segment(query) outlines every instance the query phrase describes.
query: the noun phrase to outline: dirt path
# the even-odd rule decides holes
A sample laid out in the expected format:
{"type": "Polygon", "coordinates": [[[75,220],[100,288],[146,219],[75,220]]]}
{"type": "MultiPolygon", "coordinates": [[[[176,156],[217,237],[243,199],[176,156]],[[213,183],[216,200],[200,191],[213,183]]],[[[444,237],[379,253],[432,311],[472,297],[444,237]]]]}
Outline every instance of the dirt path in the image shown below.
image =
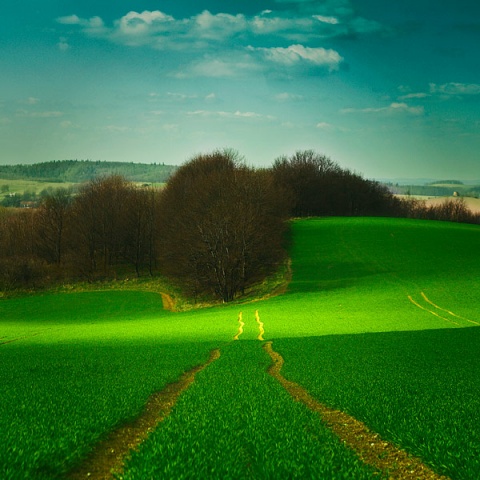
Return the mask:
{"type": "Polygon", "coordinates": [[[166,310],[173,311],[171,312],[175,311],[175,303],[173,299],[169,294],[165,293],[161,293],[163,308],[166,310]]]}
{"type": "Polygon", "coordinates": [[[388,473],[390,479],[448,480],[448,477],[438,475],[425,465],[418,458],[413,457],[389,442],[385,441],[377,434],[371,431],[361,422],[343,412],[326,407],[315,399],[304,389],[299,385],[284,378],[280,372],[284,362],[283,358],[272,349],[272,342],[266,342],[263,346],[272,359],[273,363],[268,372],[280,382],[285,389],[290,393],[295,400],[303,403],[312,410],[320,414],[327,425],[344,443],[348,447],[355,451],[362,461],[388,473]]]}
{"type": "Polygon", "coordinates": [[[209,360],[204,364],[185,372],[177,382],[167,385],[163,390],[151,396],[142,414],[134,421],[125,425],[110,433],[108,437],[97,445],[90,455],[79,467],[71,471],[67,478],[71,480],[89,479],[94,480],[105,480],[114,478],[112,473],[120,473],[127,458],[132,450],[136,449],[158,425],[162,421],[169,415],[178,398],[183,391],[187,389],[194,380],[196,374],[220,357],[220,349],[215,349],[210,354],[209,360]]]}

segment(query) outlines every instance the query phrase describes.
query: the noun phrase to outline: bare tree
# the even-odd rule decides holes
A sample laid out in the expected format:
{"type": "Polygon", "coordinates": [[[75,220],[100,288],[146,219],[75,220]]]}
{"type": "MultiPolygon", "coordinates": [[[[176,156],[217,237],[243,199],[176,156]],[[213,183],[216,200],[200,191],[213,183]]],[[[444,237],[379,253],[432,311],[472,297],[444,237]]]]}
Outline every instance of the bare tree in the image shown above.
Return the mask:
{"type": "Polygon", "coordinates": [[[81,187],[72,208],[73,227],[72,246],[76,259],[76,263],[79,271],[90,277],[100,273],[104,276],[108,275],[112,266],[119,262],[123,252],[124,240],[126,229],[126,208],[130,194],[130,184],[122,177],[113,174],[112,176],[95,179],[81,187]]]}
{"type": "Polygon", "coordinates": [[[40,255],[48,261],[59,265],[62,263],[65,246],[65,231],[72,201],[72,191],[64,188],[59,188],[49,194],[44,198],[37,211],[36,217],[38,233],[38,250],[40,255]]]}
{"type": "Polygon", "coordinates": [[[247,167],[235,152],[227,150],[197,156],[180,168],[170,180],[161,198],[161,214],[162,230],[160,255],[163,271],[180,282],[194,294],[209,294],[226,301],[234,299],[237,294],[277,266],[284,253],[281,247],[286,213],[273,191],[273,182],[262,182],[259,174],[247,167]]]}

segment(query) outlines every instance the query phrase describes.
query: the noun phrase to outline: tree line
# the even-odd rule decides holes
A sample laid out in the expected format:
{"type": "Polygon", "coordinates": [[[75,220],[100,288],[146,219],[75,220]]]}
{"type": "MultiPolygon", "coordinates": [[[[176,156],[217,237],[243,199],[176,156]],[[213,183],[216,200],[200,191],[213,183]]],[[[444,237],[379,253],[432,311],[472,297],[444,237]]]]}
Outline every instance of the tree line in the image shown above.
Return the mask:
{"type": "Polygon", "coordinates": [[[131,181],[162,183],[166,181],[176,169],[176,166],[155,163],[147,164],[128,162],[115,162],[84,160],[55,160],[57,161],[43,162],[25,165],[0,165],[0,178],[5,179],[32,179],[41,181],[58,182],[66,182],[79,183],[91,180],[100,176],[108,175],[113,173],[122,176],[131,181]]]}
{"type": "Polygon", "coordinates": [[[396,216],[461,221],[480,222],[460,201],[429,209],[418,202],[398,199],[384,186],[343,168],[327,157],[310,150],[298,152],[291,156],[277,158],[270,168],[252,168],[236,151],[224,150],[196,156],[177,169],[163,189],[135,185],[119,175],[100,176],[85,183],[75,192],[60,188],[44,196],[36,209],[0,209],[0,289],[39,288],[65,281],[114,279],[132,275],[164,275],[196,299],[206,297],[230,302],[278,269],[286,257],[289,219],[293,217],[318,216],[396,216]]]}

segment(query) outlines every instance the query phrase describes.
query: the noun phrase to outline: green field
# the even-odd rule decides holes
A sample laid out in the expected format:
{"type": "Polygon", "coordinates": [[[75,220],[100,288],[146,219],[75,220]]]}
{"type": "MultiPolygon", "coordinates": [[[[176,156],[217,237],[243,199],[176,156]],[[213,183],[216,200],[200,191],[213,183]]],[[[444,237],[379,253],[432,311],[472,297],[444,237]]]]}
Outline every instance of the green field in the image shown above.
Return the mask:
{"type": "Polygon", "coordinates": [[[22,195],[27,192],[39,195],[44,190],[63,188],[69,188],[78,184],[70,182],[53,182],[22,179],[0,179],[0,201],[6,196],[10,194],[22,195]]]}
{"type": "Polygon", "coordinates": [[[480,375],[477,367],[480,342],[480,283],[479,226],[396,219],[306,219],[293,222],[292,280],[285,294],[264,300],[177,313],[164,311],[160,294],[130,291],[112,291],[41,295],[0,300],[0,380],[5,387],[0,394],[0,432],[4,440],[0,455],[0,478],[63,479],[109,431],[139,415],[149,396],[181,376],[182,372],[206,361],[212,348],[220,348],[221,357],[197,375],[194,383],[180,398],[169,417],[151,434],[127,464],[122,478],[379,478],[374,468],[364,464],[324,425],[319,416],[291,398],[276,380],[265,372],[271,360],[261,347],[259,321],[263,324],[264,336],[285,359],[283,375],[305,387],[319,401],[353,415],[383,437],[420,458],[436,472],[460,479],[472,479],[480,469],[480,375]],[[239,311],[244,324],[238,343],[232,340],[239,331],[239,311]]]}

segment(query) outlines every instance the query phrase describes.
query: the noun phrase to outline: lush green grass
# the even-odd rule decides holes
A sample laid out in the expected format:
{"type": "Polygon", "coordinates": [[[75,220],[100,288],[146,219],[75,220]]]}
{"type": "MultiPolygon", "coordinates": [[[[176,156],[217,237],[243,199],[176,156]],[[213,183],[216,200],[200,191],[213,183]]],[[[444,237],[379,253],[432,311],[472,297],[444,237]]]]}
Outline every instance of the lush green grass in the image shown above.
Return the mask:
{"type": "MultiPolygon", "coordinates": [[[[472,426],[463,421],[477,409],[478,379],[475,375],[473,342],[465,359],[460,356],[461,335],[478,330],[458,328],[480,324],[479,257],[480,230],[479,226],[387,219],[322,219],[293,222],[292,279],[287,294],[266,300],[177,313],[164,311],[159,294],[126,290],[43,295],[0,300],[0,382],[8,387],[0,390],[0,432],[6,446],[0,453],[1,478],[53,478],[78,461],[98,438],[113,427],[137,414],[150,393],[163,387],[193,365],[205,361],[211,348],[227,344],[238,330],[238,311],[243,311],[244,330],[241,339],[255,339],[259,332],[254,313],[258,310],[267,338],[286,356],[285,372],[292,376],[305,369],[305,385],[322,400],[325,388],[332,394],[325,401],[342,401],[345,408],[434,464],[449,471],[462,463],[471,469],[471,456],[479,453],[470,446],[472,426]],[[384,404],[397,411],[407,402],[405,420],[382,420],[384,404]],[[341,392],[349,380],[356,398],[341,392]],[[454,449],[446,438],[459,439],[460,448],[454,449]],[[425,301],[423,293],[444,311],[425,301]],[[339,335],[372,331],[369,335],[339,335]],[[368,410],[360,400],[369,398],[368,410]],[[368,382],[360,373],[371,376],[368,382]]],[[[175,461],[185,458],[193,441],[197,459],[205,459],[204,468],[221,472],[221,464],[200,446],[213,444],[219,429],[225,452],[220,455],[232,473],[270,476],[276,462],[284,473],[290,468],[303,474],[303,468],[313,472],[353,472],[357,467],[325,435],[311,415],[292,407],[280,387],[264,373],[268,360],[257,342],[238,342],[224,349],[222,358],[199,375],[197,384],[184,396],[171,420],[158,431],[158,438],[173,438],[161,465],[184,476],[175,461]],[[198,420],[212,426],[213,432],[192,429],[198,420]],[[316,435],[325,443],[327,450],[317,450],[316,435]],[[273,450],[282,452],[283,461],[273,450]],[[221,410],[211,410],[210,403],[221,410]]],[[[131,465],[130,475],[145,468],[159,450],[157,439],[131,465]]]]}
{"type": "Polygon", "coordinates": [[[166,383],[177,380],[182,372],[206,360],[211,349],[231,340],[237,328],[237,318],[212,314],[207,310],[197,313],[175,315],[162,309],[161,296],[153,293],[123,291],[119,292],[96,292],[26,297],[0,301],[0,343],[14,341],[0,345],[0,383],[5,386],[0,392],[0,429],[3,447],[0,451],[0,470],[2,479],[29,478],[52,479],[64,472],[82,457],[104,433],[139,413],[151,393],[163,389],[166,383]]]}
{"type": "Polygon", "coordinates": [[[121,341],[100,341],[77,344],[53,344],[25,345],[20,342],[0,347],[0,381],[3,386],[0,396],[0,430],[2,434],[2,447],[0,451],[0,470],[2,479],[49,479],[58,478],[82,458],[99,438],[114,427],[139,414],[150,395],[164,387],[166,383],[177,380],[183,371],[206,361],[209,351],[217,344],[207,343],[160,344],[146,340],[140,343],[121,341]]]}
{"type": "Polygon", "coordinates": [[[29,296],[0,301],[1,336],[0,343],[21,337],[22,343],[47,343],[116,340],[136,340],[153,339],[163,343],[200,341],[231,340],[237,328],[237,315],[234,310],[225,312],[221,309],[206,309],[196,312],[189,312],[174,314],[163,309],[161,296],[157,293],[126,291],[103,291],[66,294],[29,296]]]}
{"type": "Polygon", "coordinates": [[[19,179],[0,179],[0,202],[6,195],[12,194],[23,195],[26,191],[35,194],[40,194],[43,190],[63,188],[69,188],[74,186],[77,184],[70,182],[46,182],[33,180],[19,179]],[[8,189],[3,189],[2,186],[8,186],[8,189]]]}
{"type": "Polygon", "coordinates": [[[199,373],[196,381],[188,391],[184,393],[171,414],[164,422],[133,455],[121,479],[169,478],[181,479],[194,478],[227,479],[260,478],[320,478],[351,479],[374,478],[373,469],[368,468],[329,431],[323,425],[318,416],[299,403],[293,402],[289,394],[266,371],[270,360],[258,341],[238,341],[222,349],[222,356],[207,369],[199,373]]]}
{"type": "Polygon", "coordinates": [[[452,330],[433,330],[418,332],[401,332],[315,337],[299,339],[280,339],[274,342],[274,347],[285,359],[284,376],[299,383],[318,399],[329,406],[342,410],[365,422],[371,429],[423,459],[438,471],[454,479],[476,479],[480,468],[480,371],[478,367],[478,354],[480,350],[480,328],[452,330]]]}
{"type": "Polygon", "coordinates": [[[293,227],[293,239],[292,260],[293,280],[286,295],[256,304],[265,325],[266,338],[352,333],[449,328],[476,325],[440,311],[423,300],[422,291],[437,305],[480,324],[480,298],[477,293],[480,289],[480,254],[480,227],[439,222],[375,218],[340,219],[316,219],[294,222],[293,227]],[[418,307],[409,301],[408,296],[412,296],[419,304],[442,315],[444,319],[418,307]]]}

